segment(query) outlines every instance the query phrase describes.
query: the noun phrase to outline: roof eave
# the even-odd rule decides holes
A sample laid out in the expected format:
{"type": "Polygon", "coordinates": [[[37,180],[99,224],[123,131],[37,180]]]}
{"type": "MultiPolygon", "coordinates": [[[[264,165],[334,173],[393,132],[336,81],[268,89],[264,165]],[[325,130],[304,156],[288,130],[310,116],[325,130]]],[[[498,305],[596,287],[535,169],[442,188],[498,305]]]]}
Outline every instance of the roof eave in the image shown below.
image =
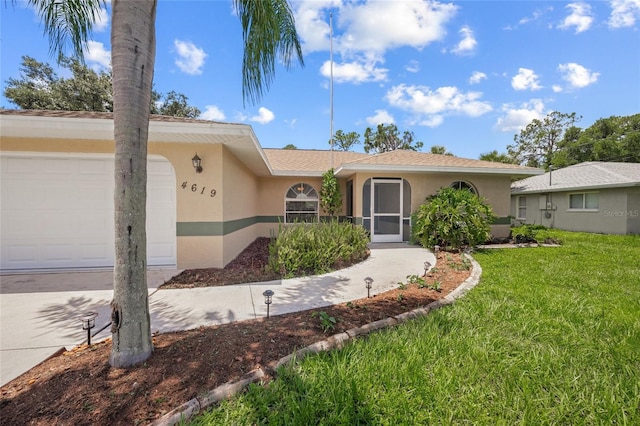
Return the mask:
{"type": "MultiPolygon", "coordinates": [[[[243,163],[259,176],[269,176],[273,169],[259,144],[251,125],[213,122],[183,122],[150,120],[149,125],[148,141],[156,143],[188,143],[223,144],[243,163]]],[[[25,115],[0,115],[0,121],[3,137],[78,139],[100,141],[114,141],[114,124],[112,119],[72,117],[49,117],[25,115]]]]}
{"type": "Polygon", "coordinates": [[[525,194],[548,193],[553,192],[588,191],[591,190],[606,189],[619,188],[636,187],[640,187],[640,182],[630,182],[626,183],[617,183],[607,184],[593,185],[575,186],[571,186],[552,188],[546,188],[525,190],[511,189],[512,194],[516,194],[520,195],[525,194]]]}
{"type": "Polygon", "coordinates": [[[544,170],[538,169],[495,168],[470,167],[454,166],[422,166],[408,165],[410,166],[394,165],[360,164],[349,164],[347,163],[340,166],[335,173],[337,177],[343,177],[358,172],[370,172],[407,173],[450,173],[493,174],[513,176],[531,176],[544,174],[544,170]]]}

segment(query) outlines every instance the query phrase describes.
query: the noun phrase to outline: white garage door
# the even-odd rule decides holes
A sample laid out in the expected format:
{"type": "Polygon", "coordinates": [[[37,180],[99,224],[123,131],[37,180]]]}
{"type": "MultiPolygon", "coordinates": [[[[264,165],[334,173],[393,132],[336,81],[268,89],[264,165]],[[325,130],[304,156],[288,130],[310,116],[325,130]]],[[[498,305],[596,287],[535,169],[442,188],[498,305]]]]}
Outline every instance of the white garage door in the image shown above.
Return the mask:
{"type": "MultiPolygon", "coordinates": [[[[89,155],[48,156],[11,154],[4,153],[1,157],[0,220],[1,259],[0,268],[4,271],[113,267],[114,262],[114,225],[113,221],[114,167],[113,156],[89,155]]],[[[165,158],[153,157],[148,160],[147,215],[147,253],[149,266],[176,266],[175,176],[173,168],[165,158]]]]}

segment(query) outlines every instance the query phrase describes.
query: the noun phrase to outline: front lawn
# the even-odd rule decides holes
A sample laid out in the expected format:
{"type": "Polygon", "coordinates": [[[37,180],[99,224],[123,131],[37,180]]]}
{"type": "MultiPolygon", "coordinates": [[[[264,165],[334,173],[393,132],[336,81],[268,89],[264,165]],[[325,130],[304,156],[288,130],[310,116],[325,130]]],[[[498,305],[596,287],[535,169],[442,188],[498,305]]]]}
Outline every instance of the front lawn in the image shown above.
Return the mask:
{"type": "Polygon", "coordinates": [[[564,246],[551,248],[509,249],[479,252],[474,255],[483,268],[482,282],[463,299],[426,317],[354,342],[343,349],[306,358],[296,367],[281,371],[279,378],[266,388],[255,385],[246,393],[197,419],[197,424],[352,424],[640,424],[640,247],[640,236],[610,236],[575,233],[560,233],[564,246]]]}

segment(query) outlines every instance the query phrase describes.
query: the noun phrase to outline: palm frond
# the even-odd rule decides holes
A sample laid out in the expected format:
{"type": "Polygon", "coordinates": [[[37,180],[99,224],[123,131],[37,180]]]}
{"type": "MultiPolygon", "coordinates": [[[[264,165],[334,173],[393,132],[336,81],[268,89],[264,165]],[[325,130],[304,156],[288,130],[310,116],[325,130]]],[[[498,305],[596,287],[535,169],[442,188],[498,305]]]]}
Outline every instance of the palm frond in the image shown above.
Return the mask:
{"type": "Polygon", "coordinates": [[[70,43],[73,55],[81,60],[83,59],[83,48],[87,41],[101,8],[105,8],[106,0],[28,0],[28,3],[36,9],[44,25],[44,31],[50,41],[50,53],[60,58],[64,53],[68,43],[70,43]]]}
{"type": "Polygon", "coordinates": [[[244,46],[243,69],[243,101],[249,100],[254,104],[261,100],[264,90],[268,89],[275,75],[276,58],[280,59],[288,70],[291,67],[294,55],[302,66],[304,66],[300,42],[295,26],[295,22],[291,8],[287,0],[235,0],[234,5],[242,25],[244,46]]]}

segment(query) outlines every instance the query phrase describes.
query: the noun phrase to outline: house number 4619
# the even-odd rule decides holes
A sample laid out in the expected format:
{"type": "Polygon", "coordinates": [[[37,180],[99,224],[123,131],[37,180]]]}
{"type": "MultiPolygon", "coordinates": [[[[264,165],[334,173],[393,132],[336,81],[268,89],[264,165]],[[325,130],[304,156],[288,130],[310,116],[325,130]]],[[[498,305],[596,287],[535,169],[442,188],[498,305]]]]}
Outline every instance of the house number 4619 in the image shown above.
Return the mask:
{"type": "Polygon", "coordinates": [[[196,183],[191,184],[191,185],[186,181],[184,181],[181,186],[183,190],[184,189],[190,189],[191,191],[192,192],[197,193],[200,195],[208,195],[211,197],[215,197],[217,193],[215,189],[207,190],[206,186],[199,187],[196,183]]]}

